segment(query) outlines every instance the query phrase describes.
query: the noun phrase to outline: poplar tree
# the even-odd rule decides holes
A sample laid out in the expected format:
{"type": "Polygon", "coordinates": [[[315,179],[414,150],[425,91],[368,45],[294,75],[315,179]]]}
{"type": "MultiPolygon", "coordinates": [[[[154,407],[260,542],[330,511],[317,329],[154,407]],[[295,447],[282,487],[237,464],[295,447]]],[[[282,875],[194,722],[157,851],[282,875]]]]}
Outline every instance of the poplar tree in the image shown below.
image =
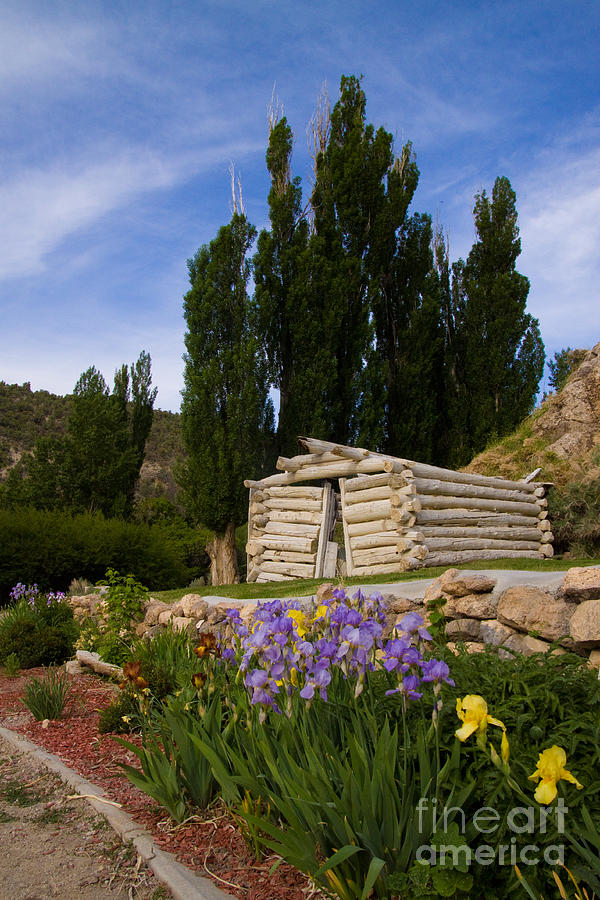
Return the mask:
{"type": "Polygon", "coordinates": [[[214,240],[200,248],[188,264],[191,289],[184,297],[184,312],[187,328],[181,424],[187,460],[178,476],[188,514],[196,523],[203,524],[215,532],[215,538],[207,549],[211,558],[212,583],[232,583],[238,579],[235,537],[235,527],[246,521],[248,496],[243,480],[259,473],[265,430],[273,419],[265,367],[253,324],[247,288],[251,270],[247,255],[257,232],[237,210],[228,225],[222,227],[214,240]]]}
{"type": "Polygon", "coordinates": [[[475,196],[474,215],[477,238],[465,263],[461,260],[454,268],[452,323],[453,341],[451,356],[456,365],[451,406],[455,415],[454,432],[464,434],[462,446],[454,449],[454,465],[463,464],[483,449],[490,439],[497,439],[512,431],[532,409],[543,372],[545,356],[538,321],[525,311],[530,281],[516,270],[516,261],[522,250],[517,222],[516,196],[507,177],[497,177],[490,199],[484,191],[475,196]],[[460,409],[460,424],[457,428],[456,414],[460,409]]]}

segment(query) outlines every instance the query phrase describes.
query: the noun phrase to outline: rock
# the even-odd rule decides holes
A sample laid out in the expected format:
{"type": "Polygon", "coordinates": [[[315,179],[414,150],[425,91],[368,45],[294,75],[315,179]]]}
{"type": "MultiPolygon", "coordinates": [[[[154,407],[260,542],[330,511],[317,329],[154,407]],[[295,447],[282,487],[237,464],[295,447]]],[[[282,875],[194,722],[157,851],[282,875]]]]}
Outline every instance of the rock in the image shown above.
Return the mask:
{"type": "MultiPolygon", "coordinates": [[[[512,658],[513,654],[507,651],[511,650],[526,656],[530,656],[536,653],[547,653],[550,648],[550,644],[525,634],[514,633],[502,644],[507,650],[500,649],[498,653],[501,658],[512,658]]],[[[559,653],[564,653],[564,650],[558,650],[559,653]]]]}
{"type": "Polygon", "coordinates": [[[198,605],[203,604],[205,608],[203,613],[197,617],[201,617],[206,614],[207,605],[205,600],[200,594],[190,593],[183,596],[179,602],[181,609],[181,615],[188,616],[188,617],[192,616],[192,610],[198,605]]]}
{"type": "Polygon", "coordinates": [[[452,568],[447,570],[440,577],[440,588],[443,593],[455,597],[462,597],[471,594],[491,593],[496,585],[496,580],[484,575],[464,573],[457,569],[452,568]]]}
{"type": "Polygon", "coordinates": [[[335,585],[329,582],[319,584],[316,595],[316,601],[317,605],[321,604],[325,600],[331,599],[335,585]]]}
{"type": "Polygon", "coordinates": [[[148,623],[144,621],[136,624],[134,630],[135,634],[139,637],[143,637],[149,629],[148,623]]]}
{"type": "Polygon", "coordinates": [[[188,629],[195,624],[195,620],[191,618],[182,616],[173,616],[170,621],[171,626],[174,631],[184,631],[188,629]]]}
{"type": "Polygon", "coordinates": [[[152,626],[158,624],[160,614],[165,611],[171,609],[170,605],[162,601],[152,600],[146,607],[144,613],[144,619],[147,625],[152,626]]]}
{"type": "Polygon", "coordinates": [[[75,660],[70,660],[65,663],[65,670],[67,674],[72,675],[80,675],[85,673],[85,667],[81,665],[77,659],[73,659],[75,660]]]}
{"type": "Polygon", "coordinates": [[[485,652],[486,646],[485,644],[480,642],[474,641],[468,641],[463,644],[468,653],[476,653],[485,652]]]}
{"type": "Polygon", "coordinates": [[[513,629],[499,622],[495,619],[481,621],[480,626],[480,639],[486,644],[498,646],[502,644],[512,635],[516,633],[513,629]]]}
{"type": "Polygon", "coordinates": [[[172,613],[174,617],[180,617],[184,615],[183,607],[180,601],[171,606],[172,613]]]}
{"type": "Polygon", "coordinates": [[[460,618],[446,623],[446,635],[452,641],[477,641],[480,635],[480,621],[476,619],[466,618],[460,618]]]}
{"type": "Polygon", "coordinates": [[[555,641],[569,635],[569,623],[577,607],[547,591],[531,586],[515,586],[504,591],[498,601],[497,617],[500,622],[522,631],[529,632],[533,631],[546,640],[555,641]]]}
{"type": "Polygon", "coordinates": [[[591,648],[600,647],[600,599],[591,599],[584,601],[578,605],[570,621],[570,635],[574,642],[583,648],[591,648]]]}
{"type": "Polygon", "coordinates": [[[590,665],[594,668],[600,669],[600,650],[592,650],[589,656],[589,660],[588,661],[590,665]]]}
{"type": "Polygon", "coordinates": [[[402,615],[412,610],[415,606],[414,602],[406,598],[395,598],[390,601],[387,607],[389,612],[398,615],[402,615]]]}
{"type": "Polygon", "coordinates": [[[600,599],[600,568],[590,567],[574,567],[568,570],[564,578],[561,593],[564,599],[569,602],[578,603],[588,600],[600,599]]]}
{"type": "Polygon", "coordinates": [[[426,605],[429,603],[437,600],[444,596],[443,592],[440,585],[441,579],[441,575],[431,583],[426,590],[424,598],[424,602],[426,605]]]}
{"type": "Polygon", "coordinates": [[[490,594],[469,594],[461,597],[450,597],[442,610],[445,616],[451,618],[459,618],[464,617],[482,619],[489,619],[495,617],[497,608],[498,599],[490,594]]]}
{"type": "MultiPolygon", "coordinates": [[[[158,620],[157,624],[163,625],[164,626],[168,625],[173,617],[173,612],[170,606],[166,608],[158,614],[158,620]]],[[[148,622],[148,620],[145,621],[148,622]]]]}

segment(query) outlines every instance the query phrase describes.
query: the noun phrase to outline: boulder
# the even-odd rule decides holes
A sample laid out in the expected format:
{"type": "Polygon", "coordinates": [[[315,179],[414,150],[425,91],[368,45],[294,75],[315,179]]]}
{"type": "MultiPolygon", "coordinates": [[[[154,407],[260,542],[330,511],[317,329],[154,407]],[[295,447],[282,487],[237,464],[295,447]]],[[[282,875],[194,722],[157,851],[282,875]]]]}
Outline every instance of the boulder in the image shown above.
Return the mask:
{"type": "Polygon", "coordinates": [[[463,644],[468,653],[476,653],[485,652],[486,646],[485,644],[480,642],[474,641],[467,641],[463,644]]]}
{"type": "MultiPolygon", "coordinates": [[[[546,642],[525,634],[514,633],[502,644],[507,650],[500,649],[498,652],[501,658],[512,658],[513,654],[508,652],[508,649],[526,656],[530,656],[536,653],[547,653],[552,645],[546,642]]],[[[564,650],[559,649],[552,652],[564,655],[564,650]]]]}
{"type": "Polygon", "coordinates": [[[573,615],[570,621],[570,635],[574,642],[580,646],[586,648],[593,648],[600,647],[600,599],[591,599],[584,601],[577,606],[573,615]]]}
{"type": "Polygon", "coordinates": [[[482,574],[476,574],[466,573],[454,568],[445,571],[440,577],[440,588],[443,593],[455,597],[462,597],[471,594],[491,593],[496,585],[496,580],[482,574]]]}
{"type": "Polygon", "coordinates": [[[184,631],[188,629],[195,624],[195,620],[189,617],[179,616],[173,616],[170,621],[171,626],[174,631],[184,631]]]}
{"type": "Polygon", "coordinates": [[[323,601],[331,599],[335,585],[330,582],[327,582],[320,584],[317,590],[316,597],[316,601],[317,605],[323,603],[323,601]]]}
{"type": "Polygon", "coordinates": [[[459,618],[464,617],[482,619],[489,619],[495,617],[497,608],[498,599],[492,595],[487,594],[470,594],[459,597],[450,597],[443,608],[444,615],[449,618],[459,618]]]}
{"type": "Polygon", "coordinates": [[[171,607],[167,607],[167,608],[160,612],[158,616],[157,624],[165,626],[169,624],[173,617],[173,612],[171,607]]]}
{"type": "Polygon", "coordinates": [[[144,613],[144,619],[147,625],[152,626],[158,624],[160,614],[167,610],[171,609],[170,605],[162,601],[156,600],[152,600],[146,607],[144,613]]]}
{"type": "Polygon", "coordinates": [[[564,578],[561,591],[562,596],[567,602],[580,603],[587,600],[600,599],[600,568],[592,567],[575,567],[568,570],[564,578]]]}
{"type": "Polygon", "coordinates": [[[495,619],[481,621],[480,626],[480,640],[487,644],[498,646],[502,644],[512,635],[516,633],[513,629],[499,622],[495,619]]]}
{"type": "Polygon", "coordinates": [[[589,664],[594,668],[600,669],[600,650],[592,650],[589,656],[589,664]]]}
{"type": "Polygon", "coordinates": [[[446,625],[446,635],[452,641],[478,641],[480,634],[480,620],[471,618],[460,618],[455,620],[449,621],[446,625]]]}
{"type": "Polygon", "coordinates": [[[554,641],[569,635],[569,622],[576,609],[576,605],[556,597],[551,593],[540,588],[522,585],[509,588],[503,592],[498,601],[497,616],[499,621],[520,631],[535,632],[544,639],[554,641]]]}
{"type": "Polygon", "coordinates": [[[201,618],[206,614],[207,605],[204,599],[200,594],[190,593],[183,596],[179,602],[181,609],[181,614],[185,616],[190,617],[195,614],[191,611],[202,605],[204,606],[204,612],[196,617],[201,618]]]}

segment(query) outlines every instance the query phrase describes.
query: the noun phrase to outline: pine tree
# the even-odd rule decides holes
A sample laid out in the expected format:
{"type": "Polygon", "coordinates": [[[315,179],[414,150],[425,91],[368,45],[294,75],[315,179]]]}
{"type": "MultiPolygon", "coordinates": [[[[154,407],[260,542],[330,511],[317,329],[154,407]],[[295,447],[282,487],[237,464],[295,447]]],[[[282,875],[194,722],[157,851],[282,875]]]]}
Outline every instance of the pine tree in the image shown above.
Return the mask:
{"type": "Polygon", "coordinates": [[[209,550],[213,583],[230,583],[238,579],[234,529],[247,519],[247,494],[242,481],[259,473],[262,460],[264,434],[272,415],[265,367],[252,321],[252,312],[247,292],[250,268],[247,256],[256,232],[243,215],[236,211],[228,225],[222,227],[214,240],[200,248],[188,264],[191,289],[184,297],[184,313],[187,324],[183,398],[181,412],[182,434],[188,458],[179,476],[187,512],[193,520],[214,530],[215,538],[209,550]]]}
{"type": "Polygon", "coordinates": [[[544,348],[537,320],[525,311],[530,281],[516,271],[516,261],[521,251],[517,221],[516,196],[507,177],[497,177],[490,200],[485,191],[476,195],[474,210],[477,239],[465,264],[462,260],[453,268],[451,355],[454,365],[451,407],[454,414],[453,433],[463,436],[461,446],[455,445],[451,454],[454,465],[464,464],[492,439],[499,438],[513,430],[532,409],[544,366],[544,348]]]}

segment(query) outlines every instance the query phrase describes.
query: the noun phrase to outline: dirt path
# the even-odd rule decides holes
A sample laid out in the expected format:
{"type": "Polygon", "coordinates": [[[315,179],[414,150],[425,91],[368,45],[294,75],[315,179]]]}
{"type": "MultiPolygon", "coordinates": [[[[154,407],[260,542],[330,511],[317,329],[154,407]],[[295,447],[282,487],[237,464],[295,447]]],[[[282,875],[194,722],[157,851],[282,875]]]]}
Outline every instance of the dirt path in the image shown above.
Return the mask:
{"type": "Polygon", "coordinates": [[[0,900],[119,900],[162,900],[171,896],[150,872],[133,847],[125,845],[100,815],[90,808],[84,799],[71,800],[72,790],[39,762],[15,750],[0,737],[0,900]]]}

